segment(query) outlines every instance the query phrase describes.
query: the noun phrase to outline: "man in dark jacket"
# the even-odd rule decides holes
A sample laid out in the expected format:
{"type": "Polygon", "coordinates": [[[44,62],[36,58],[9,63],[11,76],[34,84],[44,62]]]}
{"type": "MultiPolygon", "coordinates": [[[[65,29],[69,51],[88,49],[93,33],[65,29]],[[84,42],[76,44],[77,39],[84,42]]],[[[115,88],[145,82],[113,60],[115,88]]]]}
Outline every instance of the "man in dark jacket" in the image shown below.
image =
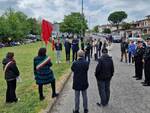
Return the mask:
{"type": "Polygon", "coordinates": [[[87,89],[89,85],[88,82],[88,76],[89,62],[86,61],[84,57],[85,57],[84,53],[81,49],[79,52],[78,50],[78,57],[79,57],[77,61],[74,62],[71,68],[74,73],[73,80],[73,88],[75,91],[75,111],[74,109],[73,113],[79,113],[79,109],[80,97],[80,91],[82,92],[83,100],[84,113],[88,113],[88,104],[87,93],[87,89]]]}
{"type": "Polygon", "coordinates": [[[77,59],[77,53],[79,49],[79,39],[78,41],[77,37],[74,37],[73,41],[72,42],[72,53],[73,51],[72,57],[72,61],[76,61],[77,59]]]}
{"type": "Polygon", "coordinates": [[[123,59],[124,55],[125,57],[125,61],[127,64],[127,56],[128,44],[125,40],[126,39],[122,39],[121,46],[121,60],[120,60],[122,63],[123,59]]]}
{"type": "Polygon", "coordinates": [[[70,60],[70,53],[71,47],[71,43],[70,43],[68,38],[66,38],[64,45],[65,46],[66,58],[66,62],[68,62],[69,64],[70,60]]]}
{"type": "Polygon", "coordinates": [[[97,103],[98,106],[107,106],[109,102],[110,94],[110,82],[112,77],[114,73],[114,67],[112,58],[108,55],[108,51],[106,48],[102,50],[103,55],[102,56],[99,60],[99,62],[96,68],[96,71],[95,75],[97,80],[99,93],[100,94],[101,102],[102,103],[97,103]]]}
{"type": "Polygon", "coordinates": [[[6,99],[6,103],[8,103],[17,102],[18,100],[16,96],[16,81],[20,74],[18,68],[14,59],[14,53],[8,52],[6,58],[3,59],[3,65],[5,77],[5,79],[7,83],[6,99]]]}
{"type": "Polygon", "coordinates": [[[85,50],[85,58],[89,63],[90,61],[90,47],[91,49],[90,43],[87,43],[85,50]]]}
{"type": "Polygon", "coordinates": [[[145,50],[144,59],[144,67],[145,77],[145,81],[143,85],[144,86],[150,86],[150,38],[147,38],[147,46],[145,50]]]}
{"type": "Polygon", "coordinates": [[[143,56],[145,51],[143,47],[142,41],[139,40],[138,42],[136,51],[134,56],[135,64],[135,74],[134,78],[136,78],[136,80],[141,80],[142,79],[143,71],[143,56]]]}

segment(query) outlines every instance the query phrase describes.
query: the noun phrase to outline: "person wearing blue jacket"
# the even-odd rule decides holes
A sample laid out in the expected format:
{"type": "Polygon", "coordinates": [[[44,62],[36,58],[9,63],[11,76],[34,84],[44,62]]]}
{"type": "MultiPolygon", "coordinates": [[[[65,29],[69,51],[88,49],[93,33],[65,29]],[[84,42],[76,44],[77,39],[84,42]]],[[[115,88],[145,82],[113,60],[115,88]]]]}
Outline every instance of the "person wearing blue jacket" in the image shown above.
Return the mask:
{"type": "Polygon", "coordinates": [[[134,41],[131,41],[128,47],[128,58],[129,56],[128,60],[129,58],[128,64],[130,64],[131,63],[131,59],[132,59],[132,63],[135,63],[134,62],[134,57],[136,50],[136,44],[135,46],[134,41]]]}

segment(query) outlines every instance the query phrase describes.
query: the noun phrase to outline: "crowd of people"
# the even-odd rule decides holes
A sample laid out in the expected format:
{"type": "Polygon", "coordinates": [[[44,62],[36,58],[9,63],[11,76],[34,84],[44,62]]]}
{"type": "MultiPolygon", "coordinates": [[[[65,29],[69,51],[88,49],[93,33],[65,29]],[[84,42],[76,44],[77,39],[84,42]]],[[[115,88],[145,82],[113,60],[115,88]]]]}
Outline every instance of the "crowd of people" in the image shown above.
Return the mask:
{"type": "MultiPolygon", "coordinates": [[[[89,86],[88,79],[88,72],[91,59],[93,57],[98,63],[94,73],[96,78],[100,97],[102,102],[98,102],[97,105],[101,107],[101,106],[104,107],[108,105],[110,97],[110,82],[114,74],[114,66],[113,62],[112,57],[108,55],[108,50],[107,48],[109,44],[108,43],[105,39],[103,43],[100,39],[89,40],[85,41],[82,37],[80,41],[77,37],[73,37],[72,43],[68,37],[67,37],[62,45],[59,38],[55,43],[56,57],[57,58],[56,63],[61,63],[61,52],[63,47],[62,47],[64,44],[66,56],[66,62],[70,63],[70,58],[71,50],[72,48],[72,64],[71,69],[73,72],[73,88],[75,92],[75,108],[72,113],[79,113],[80,93],[81,92],[82,93],[83,101],[84,113],[88,113],[88,105],[87,90],[89,86]]],[[[145,81],[141,83],[145,86],[150,86],[150,69],[149,71],[150,63],[150,38],[147,38],[147,45],[145,46],[141,40],[138,40],[136,45],[134,41],[127,42],[124,38],[121,43],[121,60],[119,61],[123,62],[125,56],[125,62],[129,64],[129,65],[135,63],[135,74],[134,78],[136,78],[136,80],[142,80],[143,76],[143,70],[144,68],[145,76],[145,81]]],[[[46,48],[40,48],[38,52],[38,54],[34,59],[34,73],[37,86],[38,84],[39,98],[40,100],[44,100],[45,98],[43,94],[43,85],[51,84],[52,90],[52,99],[60,95],[56,92],[56,82],[54,74],[52,68],[51,70],[52,63],[50,57],[47,56],[46,52],[46,48]]],[[[3,67],[5,75],[5,79],[7,84],[6,99],[6,103],[18,102],[18,99],[15,92],[16,90],[16,81],[19,77],[20,74],[15,61],[14,57],[14,53],[10,52],[8,52],[6,56],[7,57],[3,59],[3,67]]]]}
{"type": "MultiPolygon", "coordinates": [[[[40,100],[44,100],[45,98],[43,94],[43,85],[51,84],[52,90],[52,98],[56,97],[60,94],[56,93],[55,79],[53,71],[51,68],[52,64],[50,57],[47,56],[46,52],[46,48],[40,48],[38,52],[38,55],[34,58],[33,63],[34,61],[34,69],[33,71],[35,76],[34,77],[36,81],[37,86],[38,84],[39,98],[40,100]]],[[[2,61],[5,78],[7,84],[6,99],[6,103],[9,103],[16,102],[19,100],[16,95],[16,87],[17,83],[16,81],[20,79],[20,73],[15,60],[14,57],[14,53],[12,52],[8,52],[6,56],[2,61]]],[[[77,52],[78,52],[80,48],[79,44],[79,40],[76,36],[72,41],[72,43],[68,37],[65,40],[64,44],[66,56],[66,62],[70,63],[70,58],[71,50],[72,48],[72,62],[76,61],[78,60],[77,56],[77,52]]],[[[95,43],[93,44],[94,41],[90,42],[86,42],[88,43],[86,45],[85,42],[82,38],[81,41],[81,48],[84,52],[84,58],[87,59],[87,60],[89,63],[92,56],[94,50],[96,55],[97,54],[99,50],[99,58],[101,54],[101,50],[102,43],[99,39],[97,43],[95,43]],[[95,48],[96,48],[95,51],[94,48],[95,48]]],[[[54,46],[55,46],[56,56],[56,63],[61,63],[61,54],[63,46],[62,41],[61,43],[60,39],[57,39],[54,46]]],[[[95,41],[96,42],[96,39],[95,41]]]]}
{"type": "Polygon", "coordinates": [[[144,71],[145,79],[143,83],[142,81],[143,86],[150,86],[150,73],[149,69],[150,65],[150,38],[147,38],[147,45],[141,40],[140,39],[136,42],[135,42],[132,40],[128,42],[128,41],[125,40],[127,39],[123,39],[121,43],[121,60],[119,61],[123,62],[124,57],[125,58],[125,62],[129,64],[128,65],[132,64],[135,65],[135,76],[132,77],[137,79],[135,80],[142,80],[143,76],[143,69],[144,71]]]}

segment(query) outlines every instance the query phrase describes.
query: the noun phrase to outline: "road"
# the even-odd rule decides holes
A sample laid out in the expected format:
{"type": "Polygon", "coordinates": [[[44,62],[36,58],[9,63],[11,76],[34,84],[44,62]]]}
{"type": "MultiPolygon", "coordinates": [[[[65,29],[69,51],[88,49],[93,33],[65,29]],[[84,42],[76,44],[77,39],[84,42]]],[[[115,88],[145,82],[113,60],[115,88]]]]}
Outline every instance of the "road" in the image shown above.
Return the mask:
{"type": "MultiPolygon", "coordinates": [[[[98,94],[98,90],[94,74],[97,63],[93,60],[90,65],[89,73],[89,87],[88,91],[89,105],[89,113],[150,113],[150,87],[144,87],[141,85],[141,81],[137,81],[131,77],[134,76],[134,67],[133,65],[129,66],[127,64],[123,63],[120,62],[120,53],[119,44],[114,44],[112,49],[111,54],[113,58],[115,67],[115,73],[111,83],[111,97],[110,102],[108,107],[101,108],[96,105],[96,103],[101,100],[100,99],[98,94]]],[[[53,108],[51,112],[52,113],[72,113],[72,111],[74,107],[74,92],[72,89],[72,76],[66,85],[61,95],[56,104],[53,108]]],[[[80,113],[83,113],[82,100],[80,106],[80,113]]]]}

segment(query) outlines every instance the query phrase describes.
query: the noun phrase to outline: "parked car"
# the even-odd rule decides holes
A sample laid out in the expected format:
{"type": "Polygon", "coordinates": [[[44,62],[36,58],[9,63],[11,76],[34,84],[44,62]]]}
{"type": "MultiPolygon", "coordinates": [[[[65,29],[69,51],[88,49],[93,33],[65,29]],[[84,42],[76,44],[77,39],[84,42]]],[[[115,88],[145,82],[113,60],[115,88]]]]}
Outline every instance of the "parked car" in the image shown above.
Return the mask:
{"type": "Polygon", "coordinates": [[[21,45],[20,42],[18,42],[12,41],[14,42],[10,42],[10,46],[17,46],[21,45]]]}
{"type": "Polygon", "coordinates": [[[120,43],[121,41],[121,36],[119,35],[115,35],[111,36],[113,37],[113,42],[116,43],[120,43]]]}
{"type": "Polygon", "coordinates": [[[33,40],[29,39],[24,39],[23,42],[24,44],[28,44],[34,42],[33,40]]]}
{"type": "Polygon", "coordinates": [[[6,47],[5,46],[1,41],[0,43],[0,48],[6,47]]]}

